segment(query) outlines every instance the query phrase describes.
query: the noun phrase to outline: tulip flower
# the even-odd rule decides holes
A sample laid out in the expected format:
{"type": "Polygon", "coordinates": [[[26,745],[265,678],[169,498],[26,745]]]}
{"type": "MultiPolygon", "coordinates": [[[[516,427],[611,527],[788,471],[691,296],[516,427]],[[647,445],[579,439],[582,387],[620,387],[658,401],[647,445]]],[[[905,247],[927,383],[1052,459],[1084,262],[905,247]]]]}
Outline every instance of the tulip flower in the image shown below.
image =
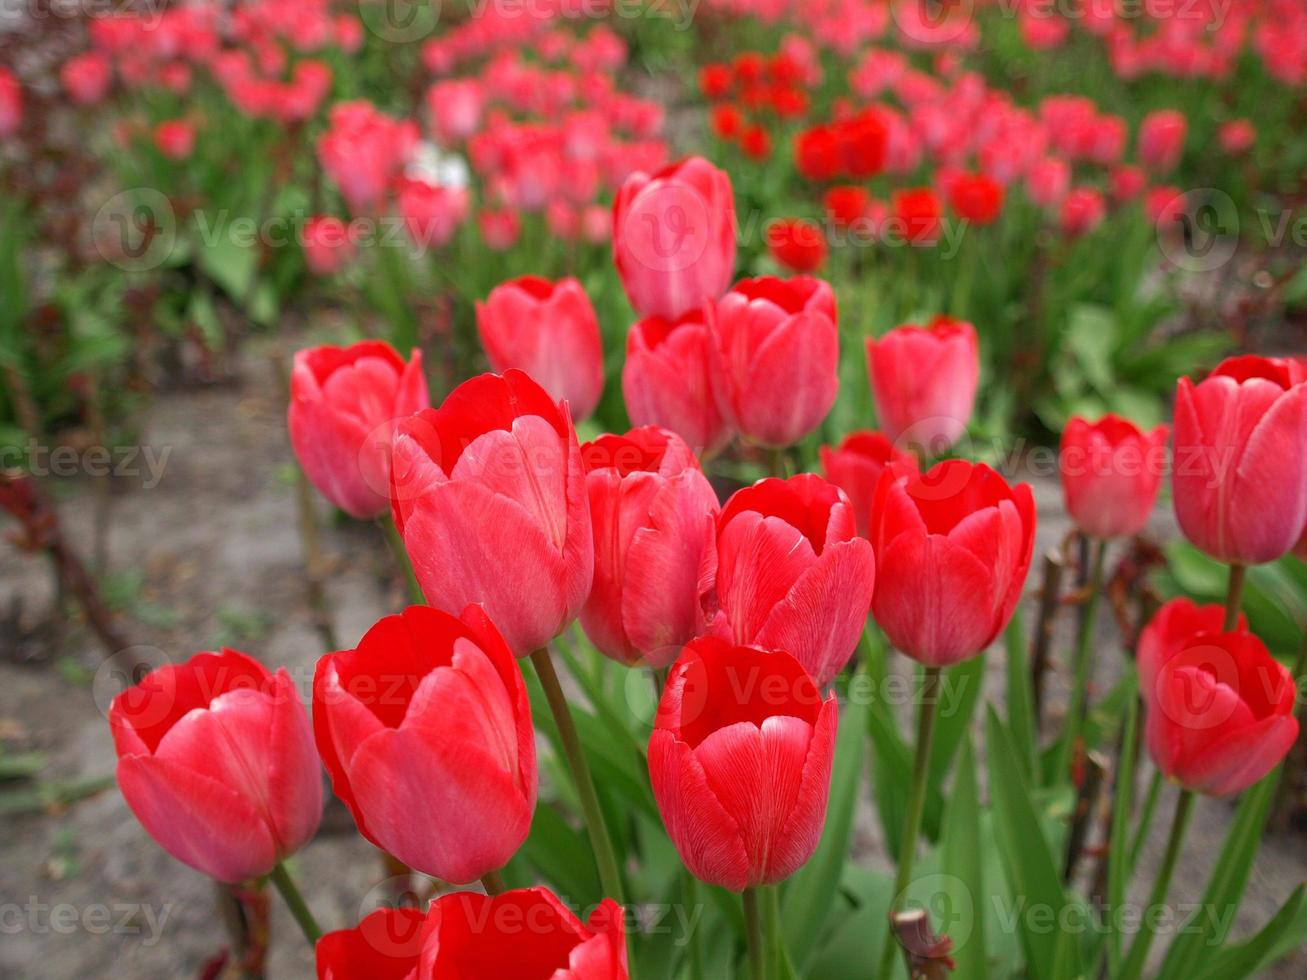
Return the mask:
{"type": "Polygon", "coordinates": [[[905,242],[914,246],[923,245],[933,245],[938,241],[941,230],[942,207],[938,197],[931,188],[912,188],[895,192],[892,198],[893,219],[897,230],[905,242]]]}
{"type": "Polygon", "coordinates": [[[468,883],[504,866],[526,838],[534,811],[537,788],[534,736],[526,686],[510,649],[481,608],[473,604],[458,617],[424,606],[411,606],[401,614],[384,617],[365,634],[356,649],[329,654],[318,661],[313,690],[314,735],[335,792],[351,812],[363,836],[414,869],[454,883],[468,883]]]}
{"type": "Polygon", "coordinates": [[[1098,189],[1090,187],[1081,187],[1073,189],[1062,201],[1060,216],[1060,224],[1063,233],[1069,237],[1076,237],[1088,233],[1096,228],[1103,221],[1106,211],[1106,205],[1102,194],[1098,189]]]}
{"type": "Polygon", "coordinates": [[[1292,362],[1249,355],[1226,359],[1199,385],[1184,377],[1177,384],[1173,457],[1173,495],[1180,528],[1193,544],[1215,559],[1234,564],[1255,564],[1273,561],[1292,549],[1307,521],[1307,384],[1302,383],[1292,362]]]}
{"type": "Polygon", "coordinates": [[[414,349],[407,365],[393,348],[381,341],[363,341],[346,348],[324,346],[297,351],[293,362],[288,423],[292,448],[310,481],[333,504],[358,519],[374,518],[384,513],[389,505],[389,445],[392,434],[391,424],[428,406],[428,394],[420,351],[414,349]]]}
{"type": "Polygon", "coordinates": [[[505,282],[493,289],[484,303],[476,304],[477,328],[492,368],[499,373],[515,368],[527,372],[555,400],[566,400],[575,422],[586,418],[594,411],[604,387],[604,371],[599,324],[589,298],[577,279],[567,278],[554,282],[535,276],[525,276],[505,282]]]}
{"type": "Polygon", "coordinates": [[[765,241],[772,258],[786,270],[804,275],[818,269],[825,261],[827,254],[827,243],[823,229],[813,222],[795,218],[785,218],[769,222],[765,234],[765,241]]]}
{"type": "Polygon", "coordinates": [[[671,321],[658,317],[648,317],[635,323],[628,334],[625,361],[622,372],[622,389],[629,417],[635,426],[653,425],[676,432],[701,458],[714,455],[729,442],[733,433],[716,402],[711,377],[713,336],[706,317],[714,313],[710,304],[671,321]]]}
{"type": "Polygon", "coordinates": [[[960,217],[977,225],[988,225],[996,220],[1002,209],[1005,195],[1002,185],[989,176],[982,174],[964,174],[952,181],[948,193],[951,206],[960,217]]]}
{"type": "Polygon", "coordinates": [[[194,125],[183,119],[174,119],[159,123],[153,130],[153,140],[160,153],[171,160],[177,161],[187,159],[193,151],[196,133],[194,125]]]}
{"type": "Polygon", "coordinates": [[[704,632],[703,594],[710,588],[715,565],[718,500],[689,447],[674,433],[652,427],[633,429],[624,436],[606,435],[582,446],[594,539],[594,584],[579,620],[591,642],[606,656],[629,665],[642,662],[656,668],[667,666],[690,639],[704,632]]]}
{"type": "Polygon", "coordinates": [[[687,868],[699,879],[735,891],[781,881],[799,869],[813,853],[821,835],[828,801],[838,710],[833,693],[823,701],[815,683],[795,658],[783,651],[767,652],[705,636],[690,643],[672,668],[658,709],[647,753],[654,796],[667,831],[687,868]]]}
{"type": "Polygon", "coordinates": [[[971,417],[979,380],[978,342],[972,324],[940,315],[925,328],[908,324],[866,341],[869,376],[881,430],[896,443],[923,445],[931,455],[941,455],[963,435],[971,417]]]}
{"type": "Polygon", "coordinates": [[[1084,533],[1095,538],[1128,537],[1139,533],[1147,523],[1155,503],[1166,463],[1166,446],[1169,430],[1166,425],[1158,425],[1146,434],[1130,421],[1109,413],[1095,424],[1077,416],[1068,422],[1062,434],[1060,453],[1060,472],[1068,513],[1084,533]]]}
{"type": "Polygon", "coordinates": [[[863,630],[876,578],[875,559],[869,542],[858,536],[852,505],[839,488],[814,474],[801,474],[786,480],[768,478],[738,492],[729,499],[718,520],[716,598],[718,606],[712,631],[737,643],[789,651],[820,686],[825,686],[849,660],[863,630]]]}
{"type": "Polygon", "coordinates": [[[702,158],[693,157],[649,175],[640,171],[626,179],[614,201],[613,253],[619,276],[632,306],[643,316],[659,316],[672,321],[722,294],[731,281],[735,259],[735,218],[733,193],[728,175],[702,158]]]}
{"type": "Polygon", "coordinates": [[[332,275],[352,261],[356,252],[354,237],[346,223],[339,218],[329,215],[318,215],[308,219],[304,225],[301,244],[309,272],[319,276],[332,275]]]}
{"type": "Polygon", "coordinates": [[[872,504],[870,538],[876,554],[877,576],[871,611],[895,647],[929,667],[946,667],[976,655],[989,646],[1006,625],[1019,601],[1033,552],[1036,518],[1033,494],[1026,483],[1011,487],[987,465],[947,459],[920,475],[892,466],[883,474],[872,504]]]}
{"type": "Polygon", "coordinates": [[[1140,162],[1149,170],[1159,173],[1170,173],[1178,164],[1183,152],[1188,125],[1184,114],[1174,110],[1160,110],[1148,114],[1141,122],[1138,139],[1138,150],[1140,162]]]}
{"type": "Polygon", "coordinates": [[[881,475],[888,465],[895,463],[912,468],[917,466],[916,456],[910,451],[899,450],[883,433],[872,431],[851,432],[837,447],[821,446],[820,453],[822,467],[827,479],[844,491],[852,505],[859,536],[868,537],[872,502],[881,475]]]}
{"type": "Polygon", "coordinates": [[[104,98],[112,81],[112,66],[107,56],[100,51],[90,50],[77,55],[65,62],[60,71],[60,80],[65,91],[74,103],[85,106],[96,104],[104,98]]]}
{"type": "Polygon", "coordinates": [[[569,413],[526,374],[511,369],[502,375],[483,374],[455,388],[439,408],[426,410],[399,424],[392,447],[392,497],[394,518],[428,603],[455,614],[471,603],[481,603],[519,657],[543,647],[578,615],[592,587],[593,555],[588,500],[579,447],[569,413]]]}
{"type": "Polygon", "coordinates": [[[493,897],[473,892],[454,892],[434,900],[427,913],[418,968],[414,980],[470,980],[474,978],[538,977],[553,980],[625,980],[629,977],[624,931],[623,910],[613,899],[604,899],[584,923],[548,888],[537,887],[508,891],[493,897]]]}
{"type": "Polygon", "coordinates": [[[770,277],[740,280],[716,305],[713,383],[718,403],[725,417],[747,438],[764,446],[783,447],[795,443],[817,427],[828,413],[838,393],[839,340],[834,292],[826,281],[803,276],[786,280],[770,277]]]}
{"type": "Polygon", "coordinates": [[[16,76],[6,68],[0,66],[0,138],[7,138],[17,132],[21,124],[23,116],[23,101],[22,88],[16,76]]]}
{"type": "Polygon", "coordinates": [[[450,242],[463,222],[467,219],[470,209],[469,193],[465,188],[446,186],[423,179],[401,178],[395,182],[397,211],[404,221],[406,230],[411,241],[422,249],[441,249],[450,242]]]}
{"type": "Polygon", "coordinates": [[[117,759],[116,779],[127,804],[149,834],[173,857],[221,882],[233,884],[265,875],[314,836],[323,811],[320,771],[307,715],[291,678],[284,669],[273,674],[245,654],[224,648],[220,653],[197,653],[184,664],[163,666],[114,698],[108,713],[117,759]]]}
{"type": "Polygon", "coordinates": [[[367,916],[356,927],[327,933],[316,944],[317,980],[410,980],[418,965],[426,914],[417,909],[409,907],[382,907],[367,916]]]}
{"type": "Polygon", "coordinates": [[[383,114],[367,101],[338,102],[330,109],[328,130],[318,139],[317,151],[322,167],[338,186],[348,205],[354,212],[366,212],[380,205],[385,197],[390,181],[399,174],[414,152],[419,138],[416,124],[409,120],[399,121],[383,114]]]}
{"type": "Polygon", "coordinates": [[[462,142],[477,132],[481,125],[485,99],[484,87],[480,80],[469,78],[443,80],[432,85],[425,95],[434,134],[439,141],[447,145],[462,142]]]}
{"type": "Polygon", "coordinates": [[[1219,606],[1196,607],[1189,599],[1180,598],[1163,605],[1141,635],[1138,653],[1141,692],[1147,709],[1145,733],[1149,752],[1160,771],[1190,790],[1214,796],[1232,796],[1261,779],[1285,757],[1297,738],[1298,723],[1293,716],[1295,686],[1288,670],[1270,655],[1263,643],[1243,625],[1231,632],[1221,632],[1223,609],[1219,606]]]}

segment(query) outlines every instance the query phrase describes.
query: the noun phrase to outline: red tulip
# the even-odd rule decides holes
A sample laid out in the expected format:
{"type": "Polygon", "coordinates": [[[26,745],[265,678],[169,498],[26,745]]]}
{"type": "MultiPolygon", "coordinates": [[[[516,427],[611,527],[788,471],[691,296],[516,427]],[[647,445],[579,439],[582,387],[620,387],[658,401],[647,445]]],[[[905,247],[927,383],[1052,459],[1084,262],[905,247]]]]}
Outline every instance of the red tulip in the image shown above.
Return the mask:
{"type": "Polygon", "coordinates": [[[234,884],[264,875],[314,837],[323,810],[320,771],[309,722],[293,682],[284,668],[274,675],[245,654],[224,648],[220,653],[197,653],[184,664],[161,667],[113,699],[108,716],[118,760],[116,778],[126,802],[146,830],[171,856],[217,880],[234,884]]]}
{"type": "Polygon", "coordinates": [[[1158,425],[1146,434],[1131,422],[1109,413],[1095,424],[1077,416],[1069,421],[1061,435],[1060,472],[1068,512],[1081,530],[1092,538],[1132,537],[1144,528],[1153,509],[1166,465],[1166,446],[1169,429],[1166,425],[1158,425]]]}
{"type": "Polygon", "coordinates": [[[317,980],[410,980],[418,964],[426,915],[418,909],[409,907],[379,908],[367,916],[354,928],[330,932],[322,936],[316,944],[317,980]]]}
{"type": "Polygon", "coordinates": [[[718,403],[724,414],[745,437],[767,446],[789,446],[805,436],[824,420],[837,396],[839,344],[834,293],[826,281],[802,276],[786,280],[770,277],[740,280],[716,305],[714,366],[713,379],[718,403]]]}
{"type": "Polygon", "coordinates": [[[795,658],[783,651],[767,652],[705,636],[690,643],[670,671],[648,746],[649,768],[654,796],[665,826],[687,868],[699,879],[733,890],[781,881],[797,871],[811,856],[821,836],[828,799],[838,714],[834,693],[823,700],[814,682],[795,658]]]}
{"type": "Polygon", "coordinates": [[[508,646],[480,607],[470,605],[459,618],[426,606],[411,606],[401,614],[384,617],[365,634],[356,649],[329,654],[319,660],[314,678],[313,705],[314,736],[337,796],[348,806],[363,836],[414,869],[447,881],[466,884],[504,866],[524,841],[534,812],[537,787],[534,735],[525,684],[508,646]]]}
{"type": "Polygon", "coordinates": [[[906,243],[914,245],[934,245],[940,236],[942,211],[941,203],[934,191],[928,188],[914,188],[894,192],[892,199],[892,209],[896,228],[906,243]]]}
{"type": "Polygon", "coordinates": [[[624,436],[606,435],[582,447],[594,536],[595,570],[593,588],[579,619],[588,637],[604,655],[628,665],[642,662],[658,669],[669,664],[691,638],[704,632],[703,595],[710,587],[715,564],[715,523],[719,509],[717,498],[689,447],[676,434],[649,426],[632,430],[624,436]]]}
{"type": "Polygon", "coordinates": [[[1155,172],[1167,173],[1175,169],[1183,153],[1185,139],[1187,132],[1187,120],[1183,114],[1174,110],[1158,110],[1147,115],[1141,123],[1138,139],[1138,150],[1140,162],[1147,168],[1155,172]]]}
{"type": "Polygon", "coordinates": [[[1061,229],[1066,236],[1075,237],[1092,231],[1101,223],[1105,216],[1106,208],[1102,193],[1097,188],[1087,187],[1078,187],[1069,192],[1062,202],[1060,216],[1061,229]]]}
{"type": "Polygon", "coordinates": [[[632,306],[642,315],[675,319],[722,295],[731,281],[735,258],[735,217],[733,193],[728,175],[702,158],[693,157],[652,174],[637,173],[626,179],[614,202],[613,254],[619,275],[632,306]]]}
{"type": "Polygon", "coordinates": [[[871,545],[857,534],[852,505],[839,488],[813,474],[801,474],[786,480],[768,478],[738,492],[729,499],[718,520],[717,616],[713,631],[738,643],[789,651],[822,687],[832,679],[851,657],[864,627],[877,574],[871,545]]]}
{"type": "Polygon", "coordinates": [[[802,274],[810,273],[821,267],[827,256],[827,243],[823,229],[813,222],[795,218],[784,218],[770,222],[767,227],[765,237],[768,249],[774,260],[786,270],[802,274]]]}
{"type": "Polygon", "coordinates": [[[871,506],[880,477],[886,467],[892,462],[915,469],[918,462],[914,453],[898,449],[883,433],[872,431],[851,432],[836,448],[821,446],[820,453],[822,467],[827,479],[843,490],[851,502],[859,535],[868,538],[871,506]]]}
{"type": "Polygon", "coordinates": [[[993,223],[1001,212],[1004,200],[1003,186],[984,174],[964,174],[952,181],[949,191],[950,203],[959,216],[977,225],[987,225],[993,223]]]}
{"type": "Polygon", "coordinates": [[[304,225],[301,244],[309,271],[315,275],[322,276],[332,275],[352,261],[356,253],[355,237],[349,226],[339,218],[329,215],[318,215],[309,218],[304,225]]]}
{"type": "Polygon", "coordinates": [[[501,373],[513,368],[527,372],[554,400],[566,400],[575,422],[587,418],[595,409],[604,386],[604,368],[599,325],[590,299],[576,278],[566,278],[555,283],[537,276],[523,276],[498,285],[483,303],[476,304],[478,332],[493,369],[501,373]]]}
{"type": "Polygon", "coordinates": [[[328,501],[358,519],[373,518],[385,512],[389,502],[389,445],[392,433],[391,424],[428,406],[428,394],[420,351],[414,349],[407,365],[388,343],[364,340],[347,348],[324,346],[297,351],[293,363],[288,421],[292,448],[307,476],[328,501]]]}
{"type": "Polygon", "coordinates": [[[872,507],[871,541],[874,546],[878,571],[872,613],[896,648],[927,666],[949,666],[982,652],[1005,627],[1019,600],[1033,552],[1036,518],[1033,495],[1027,483],[1011,487],[986,465],[950,459],[919,475],[892,467],[882,476],[872,507]]]}
{"type": "Polygon", "coordinates": [[[0,138],[7,138],[17,132],[21,124],[23,116],[23,100],[22,87],[13,73],[0,65],[0,138]]]}
{"type": "Polygon", "coordinates": [[[536,978],[552,980],[626,980],[629,976],[624,934],[623,910],[612,899],[605,899],[584,923],[546,887],[511,890],[493,898],[477,892],[456,892],[442,896],[430,905],[424,927],[420,963],[414,980],[470,980],[484,978],[536,978]]]}
{"type": "Polygon", "coordinates": [[[428,603],[455,614],[471,603],[481,603],[519,657],[545,645],[577,617],[591,588],[593,561],[589,508],[579,447],[566,406],[557,404],[527,374],[512,369],[501,375],[484,374],[457,387],[438,409],[422,411],[399,425],[393,442],[392,511],[428,603]]]}
{"type": "Polygon", "coordinates": [[[870,193],[864,188],[856,185],[838,185],[828,189],[823,196],[823,201],[827,215],[837,224],[845,227],[852,226],[867,216],[871,205],[870,193]]]}
{"type": "Polygon", "coordinates": [[[1178,382],[1175,411],[1173,487],[1176,515],[1184,535],[1202,551],[1224,562],[1254,564],[1271,561],[1290,551],[1307,521],[1307,386],[1298,379],[1292,362],[1248,355],[1225,360],[1198,386],[1185,377],[1178,382]]]}
{"type": "Polygon", "coordinates": [[[941,455],[963,435],[971,417],[979,378],[978,342],[972,324],[945,317],[936,317],[926,328],[906,324],[866,342],[870,380],[880,427],[893,442],[923,445],[931,455],[941,455]]]}
{"type": "Polygon", "coordinates": [[[1162,607],[1141,635],[1138,654],[1141,692],[1146,706],[1146,740],[1151,756],[1162,773],[1194,791],[1214,796],[1232,796],[1261,779],[1284,758],[1297,739],[1298,723],[1293,716],[1295,686],[1289,671],[1269,654],[1263,643],[1242,624],[1233,632],[1221,632],[1222,609],[1218,606],[1196,607],[1189,599],[1179,598],[1162,607]]]}
{"type": "Polygon", "coordinates": [[[183,119],[172,119],[160,123],[153,129],[153,140],[162,155],[172,160],[183,160],[190,156],[194,148],[196,133],[194,125],[183,119]]]}
{"type": "Polygon", "coordinates": [[[622,389],[630,419],[635,426],[655,425],[675,432],[701,456],[707,457],[715,454],[729,442],[733,433],[716,402],[711,379],[712,332],[704,316],[713,312],[710,305],[686,314],[675,322],[656,317],[645,318],[632,326],[627,339],[626,358],[622,373],[622,389]]]}
{"type": "Polygon", "coordinates": [[[64,63],[60,71],[62,86],[73,102],[80,105],[92,105],[101,101],[107,93],[113,79],[113,69],[109,58],[101,51],[91,50],[74,56],[64,63]]]}

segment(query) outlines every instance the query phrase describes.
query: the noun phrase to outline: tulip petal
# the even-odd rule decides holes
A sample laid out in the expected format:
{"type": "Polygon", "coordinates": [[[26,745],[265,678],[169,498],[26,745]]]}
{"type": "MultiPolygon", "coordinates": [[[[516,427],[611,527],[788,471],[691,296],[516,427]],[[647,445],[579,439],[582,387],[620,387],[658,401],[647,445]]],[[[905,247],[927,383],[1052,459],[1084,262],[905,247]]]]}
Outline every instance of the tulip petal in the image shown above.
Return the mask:
{"type": "Polygon", "coordinates": [[[765,624],[774,606],[785,598],[803,573],[816,560],[812,544],[800,530],[781,518],[764,516],[755,511],[743,511],[725,521],[719,534],[717,597],[731,624],[736,642],[752,644],[765,624]]]}
{"type": "Polygon", "coordinates": [[[838,394],[839,339],[834,322],[823,314],[803,312],[789,318],[766,337],[749,366],[746,379],[735,399],[738,427],[750,437],[766,445],[785,446],[792,444],[814,429],[828,414],[838,394]]]}
{"type": "Polygon", "coordinates": [[[312,838],[320,822],[323,806],[321,770],[310,725],[294,683],[283,668],[275,676],[273,715],[270,739],[266,752],[267,787],[272,823],[280,854],[291,854],[312,838]]]}

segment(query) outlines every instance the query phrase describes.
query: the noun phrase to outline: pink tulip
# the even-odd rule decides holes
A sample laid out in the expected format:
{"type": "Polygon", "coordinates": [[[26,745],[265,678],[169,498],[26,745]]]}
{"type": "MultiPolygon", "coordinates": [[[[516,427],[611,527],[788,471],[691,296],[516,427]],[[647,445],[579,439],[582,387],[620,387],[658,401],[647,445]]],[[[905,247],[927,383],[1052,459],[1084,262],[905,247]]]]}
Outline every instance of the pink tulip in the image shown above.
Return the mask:
{"type": "Polygon", "coordinates": [[[474,79],[451,79],[434,83],[427,92],[427,104],[436,138],[446,144],[460,143],[476,133],[480,127],[484,105],[484,98],[481,83],[474,79]]]}
{"type": "Polygon", "coordinates": [[[108,59],[103,53],[96,51],[87,51],[68,60],[61,69],[60,76],[63,87],[74,103],[81,105],[92,105],[101,101],[107,92],[112,80],[112,67],[108,59]]]}
{"type": "Polygon", "coordinates": [[[910,324],[896,328],[877,339],[867,340],[867,355],[870,380],[880,428],[896,444],[925,446],[930,455],[941,455],[964,434],[972,413],[979,380],[978,341],[972,324],[940,315],[924,328],[910,324]]]}
{"type": "Polygon", "coordinates": [[[844,491],[853,508],[859,536],[868,537],[872,501],[881,475],[887,466],[894,463],[911,468],[917,467],[916,455],[909,450],[900,450],[883,433],[872,431],[851,432],[835,449],[825,445],[820,448],[822,467],[827,479],[844,491]]]}
{"type": "Polygon", "coordinates": [[[418,136],[416,125],[408,120],[400,121],[387,116],[365,101],[339,102],[331,108],[328,130],[318,140],[318,157],[324,169],[337,185],[350,208],[356,212],[365,212],[375,208],[384,200],[390,181],[400,173],[416,147],[418,136]]]}
{"type": "Polygon", "coordinates": [[[23,107],[22,88],[16,77],[7,69],[0,66],[0,138],[6,138],[16,133],[22,121],[23,107]]]}
{"type": "Polygon", "coordinates": [[[461,384],[438,408],[424,411],[399,424],[394,441],[391,492],[394,516],[428,603],[455,614],[471,603],[481,603],[519,657],[543,647],[577,617],[589,593],[593,574],[593,546],[584,470],[569,412],[522,371],[510,370],[501,375],[485,374],[461,384]]]}
{"type": "Polygon", "coordinates": [[[718,520],[716,599],[718,607],[712,632],[741,644],[789,651],[820,685],[826,685],[851,657],[865,624],[876,576],[875,560],[868,540],[858,537],[851,503],[839,488],[813,474],[801,474],[786,480],[768,478],[738,492],[729,499],[718,520]]]}
{"type": "Polygon", "coordinates": [[[524,276],[505,282],[493,289],[484,303],[476,303],[477,330],[493,370],[501,373],[513,368],[526,372],[555,400],[566,400],[574,420],[587,419],[597,405],[604,386],[604,365],[598,321],[588,295],[577,280],[569,277],[555,282],[536,276],[524,276]]]}
{"type": "Polygon", "coordinates": [[[1175,169],[1181,158],[1188,126],[1184,114],[1174,110],[1158,110],[1147,115],[1141,124],[1138,139],[1138,153],[1141,164],[1152,172],[1165,174],[1175,169]]]}
{"type": "Polygon", "coordinates": [[[828,413],[838,393],[839,341],[834,293],[826,281],[805,276],[784,280],[773,277],[740,280],[717,304],[713,323],[715,340],[713,380],[718,404],[723,414],[743,436],[763,445],[781,447],[794,444],[818,426],[828,413]]]}
{"type": "Polygon", "coordinates": [[[307,220],[303,230],[302,246],[309,271],[315,275],[322,276],[331,275],[339,271],[352,261],[356,253],[354,237],[345,222],[332,215],[318,215],[307,220]]]}
{"type": "Polygon", "coordinates": [[[622,373],[622,387],[628,414],[636,426],[655,425],[675,432],[703,457],[713,456],[730,441],[733,431],[724,418],[713,393],[712,372],[712,331],[704,315],[713,316],[712,306],[689,312],[674,322],[658,317],[648,317],[632,325],[627,339],[626,358],[622,373]]]}
{"type": "Polygon", "coordinates": [[[1182,532],[1198,548],[1221,562],[1255,564],[1273,561],[1291,549],[1307,523],[1307,390],[1293,362],[1249,355],[1225,360],[1200,385],[1182,377],[1177,385],[1173,458],[1173,493],[1176,513],[1182,532]]]}
{"type": "Polygon", "coordinates": [[[735,258],[735,224],[734,201],[729,176],[702,158],[693,157],[652,174],[637,172],[625,180],[614,202],[613,253],[617,268],[630,303],[641,314],[674,320],[724,293],[732,278],[735,258]]]}
{"type": "Polygon", "coordinates": [[[469,194],[465,188],[447,187],[417,179],[403,178],[398,183],[397,207],[412,241],[421,248],[441,248],[448,244],[469,214],[470,206],[469,194]]]}
{"type": "Polygon", "coordinates": [[[1095,424],[1077,416],[1069,421],[1063,431],[1060,452],[1060,471],[1068,513],[1086,535],[1101,538],[1134,536],[1145,527],[1152,512],[1166,465],[1166,447],[1169,426],[1159,424],[1146,434],[1128,420],[1110,413],[1095,424]]]}
{"type": "Polygon", "coordinates": [[[593,528],[595,570],[592,591],[579,620],[591,642],[606,656],[629,665],[643,663],[656,668],[667,667],[689,640],[705,631],[703,596],[710,588],[715,569],[717,498],[689,447],[676,434],[650,426],[631,430],[624,436],[606,435],[582,447],[593,528]]]}
{"type": "Polygon", "coordinates": [[[324,346],[298,351],[293,362],[288,420],[292,448],[309,479],[331,503],[358,519],[371,519],[384,513],[389,505],[389,445],[394,423],[428,406],[428,395],[420,351],[414,349],[407,365],[388,343],[364,340],[347,348],[324,346]]]}
{"type": "Polygon", "coordinates": [[[247,655],[225,648],[219,653],[197,653],[184,664],[162,667],[113,699],[108,716],[118,760],[117,782],[130,808],[151,836],[173,857],[219,881],[233,884],[264,875],[314,837],[323,810],[320,769],[307,716],[293,681],[284,669],[273,675],[247,655]]]}
{"type": "Polygon", "coordinates": [[[195,139],[195,128],[191,123],[181,119],[165,121],[157,125],[152,133],[155,145],[164,156],[172,160],[183,160],[189,157],[193,151],[195,139]]]}

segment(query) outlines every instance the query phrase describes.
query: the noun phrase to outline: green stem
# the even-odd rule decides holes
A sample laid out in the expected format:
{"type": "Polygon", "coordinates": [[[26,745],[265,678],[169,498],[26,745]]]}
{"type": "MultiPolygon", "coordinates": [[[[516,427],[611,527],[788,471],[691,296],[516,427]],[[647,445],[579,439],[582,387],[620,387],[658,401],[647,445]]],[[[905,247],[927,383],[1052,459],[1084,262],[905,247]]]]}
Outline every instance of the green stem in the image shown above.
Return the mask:
{"type": "Polygon", "coordinates": [[[270,873],[270,879],[275,885],[311,947],[315,946],[321,935],[321,931],[298,888],[290,877],[283,863],[279,862],[270,873]]]}
{"type": "Polygon", "coordinates": [[[1141,929],[1131,948],[1125,964],[1119,976],[1121,980],[1137,980],[1142,974],[1154,936],[1155,925],[1153,909],[1162,906],[1168,894],[1171,879],[1179,856],[1191,813],[1194,796],[1192,791],[1182,789],[1178,797],[1166,850],[1141,920],[1141,929]]]}
{"type": "Polygon", "coordinates": [[[414,605],[425,605],[425,598],[400,533],[391,514],[387,514],[378,520],[397,565],[406,579],[410,600],[414,605]]]}
{"type": "Polygon", "coordinates": [[[878,977],[888,977],[892,968],[895,948],[897,943],[893,930],[893,919],[898,903],[911,881],[911,873],[926,800],[929,764],[938,709],[938,694],[942,676],[942,667],[926,666],[924,672],[924,683],[918,717],[918,726],[911,791],[902,835],[896,878],[878,977]]]}
{"type": "Polygon", "coordinates": [[[1230,564],[1223,631],[1230,632],[1236,629],[1241,608],[1247,569],[1243,564],[1230,564]]]}
{"type": "Polygon", "coordinates": [[[590,771],[571,712],[548,650],[542,647],[531,654],[530,658],[539,678],[551,710],[576,787],[605,897],[611,897],[621,905],[625,904],[619,867],[604,819],[590,771]]]}
{"type": "Polygon", "coordinates": [[[698,927],[698,918],[699,904],[697,879],[687,869],[683,868],[682,898],[685,906],[690,931],[686,938],[689,949],[689,968],[691,980],[705,980],[704,951],[701,931],[698,927]]]}
{"type": "Polygon", "coordinates": [[[487,895],[493,897],[502,894],[507,890],[505,884],[499,871],[493,870],[483,875],[480,880],[487,895]]]}
{"type": "Polygon", "coordinates": [[[746,925],[748,959],[749,963],[749,975],[752,980],[766,980],[766,964],[761,913],[759,906],[759,887],[747,887],[742,894],[746,925]]]}
{"type": "Polygon", "coordinates": [[[1088,692],[1093,655],[1093,645],[1099,601],[1102,593],[1106,554],[1106,540],[1095,540],[1090,573],[1081,619],[1074,664],[1074,684],[1068,710],[1066,727],[1059,755],[1059,766],[1053,771],[1056,779],[1066,775],[1078,744],[1082,738],[1084,726],[1087,719],[1089,699],[1088,692]]]}
{"type": "Polygon", "coordinates": [[[1139,817],[1134,838],[1129,851],[1129,860],[1126,870],[1127,877],[1133,874],[1142,851],[1143,844],[1147,837],[1159,797],[1163,782],[1163,776],[1160,770],[1155,770],[1139,817]]]}
{"type": "Polygon", "coordinates": [[[771,966],[775,977],[785,976],[782,966],[786,958],[781,927],[779,895],[779,885],[763,886],[764,918],[763,932],[767,959],[771,966]]]}

